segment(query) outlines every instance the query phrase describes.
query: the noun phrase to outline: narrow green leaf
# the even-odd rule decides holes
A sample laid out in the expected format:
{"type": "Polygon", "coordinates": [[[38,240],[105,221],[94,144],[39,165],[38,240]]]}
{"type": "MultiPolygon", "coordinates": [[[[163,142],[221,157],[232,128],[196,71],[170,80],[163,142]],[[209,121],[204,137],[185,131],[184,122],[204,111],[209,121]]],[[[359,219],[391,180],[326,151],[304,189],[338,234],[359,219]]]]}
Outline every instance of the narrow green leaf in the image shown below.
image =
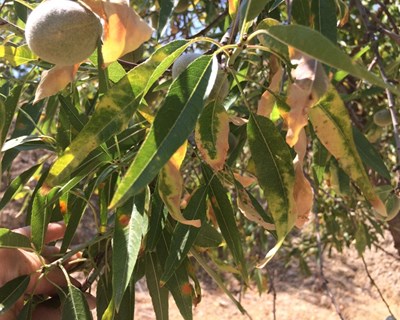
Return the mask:
{"type": "Polygon", "coordinates": [[[227,192],[222,185],[217,176],[213,175],[211,169],[202,165],[202,169],[204,177],[208,186],[208,192],[211,204],[222,234],[228,246],[232,253],[235,262],[242,274],[245,281],[247,281],[248,275],[242,245],[242,240],[238,228],[236,224],[235,217],[231,202],[227,196],[227,192]]]}
{"type": "Polygon", "coordinates": [[[25,236],[18,233],[12,232],[11,230],[4,228],[0,228],[0,248],[18,248],[26,250],[32,250],[32,246],[30,240],[25,236]]]}
{"type": "Polygon", "coordinates": [[[364,164],[374,170],[379,174],[386,179],[390,181],[391,178],[390,173],[385,164],[382,157],[372,144],[368,140],[355,126],[352,127],[353,131],[354,139],[357,150],[364,164]]]}
{"type": "Polygon", "coordinates": [[[114,320],[130,320],[134,319],[135,305],[135,282],[136,280],[133,275],[126,290],[125,291],[123,298],[119,307],[119,311],[115,313],[114,318],[114,320]]]}
{"type": "Polygon", "coordinates": [[[5,283],[0,289],[0,316],[17,302],[19,298],[23,296],[29,284],[30,280],[30,275],[23,275],[5,283]]]}
{"type": "Polygon", "coordinates": [[[113,275],[112,279],[113,285],[113,296],[115,309],[118,313],[123,296],[131,278],[138,255],[144,233],[147,229],[148,222],[146,213],[144,211],[144,206],[139,205],[140,198],[145,198],[145,192],[136,197],[126,205],[118,209],[115,218],[115,225],[113,241],[112,269],[113,275]]]}
{"type": "Polygon", "coordinates": [[[0,210],[4,208],[7,204],[19,191],[30,179],[34,174],[34,173],[43,165],[39,164],[30,168],[19,175],[12,181],[5,191],[1,200],[0,201],[0,210]]]}
{"type": "Polygon", "coordinates": [[[17,67],[23,64],[25,64],[35,60],[37,60],[38,57],[33,54],[27,45],[25,45],[18,47],[4,45],[0,45],[0,58],[2,58],[10,63],[13,67],[17,67]]]}
{"type": "Polygon", "coordinates": [[[192,249],[190,251],[196,260],[202,267],[211,277],[230,299],[236,306],[242,314],[247,314],[248,316],[248,313],[241,304],[232,294],[226,287],[224,282],[220,276],[214,271],[204,259],[196,250],[192,249]]]}
{"type": "MultiPolygon", "coordinates": [[[[200,230],[199,228],[184,224],[178,222],[175,227],[172,236],[171,244],[168,257],[164,266],[164,271],[161,277],[161,283],[163,284],[168,281],[175,271],[181,264],[186,257],[200,230]]],[[[189,220],[198,219],[203,223],[206,216],[206,203],[207,187],[201,187],[195,191],[183,213],[184,217],[189,220]]]]}
{"type": "Polygon", "coordinates": [[[14,117],[16,108],[21,94],[22,86],[23,85],[16,85],[12,90],[8,96],[4,103],[5,105],[5,115],[4,119],[0,120],[2,121],[2,130],[0,133],[0,146],[3,146],[5,140],[7,136],[8,131],[14,117]]]}
{"type": "Polygon", "coordinates": [[[62,320],[84,320],[89,319],[87,320],[93,319],[88,304],[84,295],[81,290],[70,284],[68,286],[68,294],[65,300],[62,310],[62,320]]]}
{"type": "Polygon", "coordinates": [[[113,208],[124,201],[127,194],[136,194],[142,190],[147,184],[151,182],[163,166],[188,137],[194,128],[199,114],[203,107],[204,101],[204,97],[208,89],[212,68],[212,64],[214,60],[212,56],[202,56],[189,65],[189,67],[174,80],[171,86],[164,103],[158,112],[151,127],[150,131],[142,145],[136,157],[119,185],[109,208],[113,208]]]}
{"type": "Polygon", "coordinates": [[[222,245],[223,241],[223,238],[221,234],[212,226],[208,223],[204,222],[201,227],[199,231],[199,233],[194,243],[194,246],[205,248],[216,248],[222,245]]]}
{"type": "Polygon", "coordinates": [[[160,282],[162,270],[160,263],[156,254],[148,252],[145,257],[145,265],[146,281],[147,285],[152,301],[153,306],[156,316],[156,320],[168,320],[169,318],[168,312],[169,308],[168,302],[169,294],[169,290],[165,287],[160,287],[160,282]]]}
{"type": "MultiPolygon", "coordinates": [[[[158,22],[157,31],[157,37],[160,38],[164,33],[166,29],[168,21],[172,15],[172,14],[174,7],[174,2],[173,0],[159,0],[159,5],[160,5],[158,22]]],[[[179,1],[175,1],[177,4],[178,2],[179,1]]]]}
{"type": "MultiPolygon", "coordinates": [[[[166,286],[172,294],[176,304],[184,320],[190,320],[193,318],[192,311],[192,288],[189,282],[189,276],[184,263],[178,267],[178,268],[173,275],[166,284],[166,286]]],[[[161,238],[157,245],[157,254],[162,266],[166,260],[169,253],[170,241],[170,235],[164,231],[161,238]]]]}
{"type": "Polygon", "coordinates": [[[291,154],[289,149],[282,136],[275,126],[273,122],[265,117],[251,114],[247,129],[248,139],[251,153],[254,161],[257,178],[267,200],[269,209],[275,222],[276,231],[278,238],[278,242],[274,248],[268,253],[261,265],[265,265],[273,256],[293,226],[296,218],[293,194],[294,182],[294,172],[291,154]]]}
{"type": "Polygon", "coordinates": [[[59,188],[54,188],[50,190],[46,187],[41,187],[35,194],[34,196],[31,214],[32,242],[34,245],[36,251],[40,253],[43,247],[44,243],[45,235],[47,228],[49,221],[50,223],[52,209],[50,204],[52,201],[54,196],[57,192],[59,188]]]}
{"type": "Polygon", "coordinates": [[[170,43],[159,49],[145,62],[133,69],[106,93],[100,100],[93,115],[83,129],[61,156],[53,165],[46,183],[51,186],[63,183],[73,170],[95,149],[114,135],[122,131],[128,124],[140,103],[142,97],[154,83],[168,68],[173,62],[187,47],[189,43],[183,40],[178,40],[170,43]]]}
{"type": "Polygon", "coordinates": [[[337,31],[336,0],[311,0],[311,9],[313,17],[314,28],[320,32],[324,36],[329,39],[334,43],[338,42],[337,41],[337,31]]]}
{"type": "Polygon", "coordinates": [[[241,2],[241,17],[243,17],[243,24],[247,24],[253,20],[258,17],[258,16],[262,11],[271,0],[247,0],[241,2]]]}
{"type": "MultiPolygon", "coordinates": [[[[147,238],[146,247],[146,251],[153,251],[155,248],[160,238],[166,222],[168,215],[168,211],[164,209],[164,203],[160,197],[159,192],[155,191],[157,192],[153,192],[151,199],[151,205],[149,223],[149,229],[146,238],[147,238]]],[[[158,190],[157,185],[155,190],[158,190]]]]}
{"type": "MultiPolygon", "coordinates": [[[[41,101],[36,104],[28,103],[23,105],[19,110],[12,135],[11,134],[10,139],[18,138],[18,137],[31,135],[36,126],[42,112],[43,105],[44,101],[41,101]]],[[[3,170],[7,170],[10,166],[12,162],[17,156],[20,150],[16,149],[12,149],[5,152],[3,158],[2,162],[3,170]]]]}
{"type": "Polygon", "coordinates": [[[310,26],[310,11],[311,9],[309,0],[293,0],[291,10],[293,19],[297,25],[298,24],[308,26],[310,26]]]}
{"type": "Polygon", "coordinates": [[[366,198],[373,206],[376,211],[383,216],[386,216],[386,210],[384,205],[376,194],[372,185],[366,172],[354,141],[352,128],[349,116],[346,108],[337,91],[331,86],[328,92],[314,107],[310,109],[309,116],[315,133],[321,142],[327,149],[337,160],[340,166],[344,171],[357,185],[361,190],[366,198]]]}
{"type": "Polygon", "coordinates": [[[266,29],[265,29],[268,34],[279,41],[300,51],[323,63],[335,68],[343,70],[354,76],[380,87],[389,89],[392,92],[396,94],[400,94],[400,89],[392,85],[387,84],[381,79],[362,66],[353,61],[348,55],[343,52],[333,43],[319,32],[304,26],[298,25],[282,25],[278,26],[272,26],[266,29]]]}

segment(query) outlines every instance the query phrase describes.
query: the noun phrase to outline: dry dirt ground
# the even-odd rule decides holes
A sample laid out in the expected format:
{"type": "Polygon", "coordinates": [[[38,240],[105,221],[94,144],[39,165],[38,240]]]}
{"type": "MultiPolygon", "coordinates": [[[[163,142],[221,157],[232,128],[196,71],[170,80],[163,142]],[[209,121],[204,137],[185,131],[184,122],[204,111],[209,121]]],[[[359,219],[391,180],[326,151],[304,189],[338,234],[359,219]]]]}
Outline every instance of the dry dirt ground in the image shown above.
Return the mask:
{"type": "MultiPolygon", "coordinates": [[[[324,274],[329,283],[329,287],[345,320],[385,320],[390,314],[375,286],[373,286],[365,271],[364,265],[354,249],[350,249],[341,254],[334,253],[331,257],[324,257],[324,274]]],[[[285,269],[280,262],[278,254],[269,267],[274,276],[274,285],[276,294],[275,313],[275,319],[281,320],[302,319],[306,320],[319,319],[325,320],[340,319],[327,293],[323,288],[321,279],[318,275],[316,263],[311,261],[310,265],[314,275],[307,277],[303,276],[294,263],[285,269]]],[[[393,246],[390,234],[380,244],[387,252],[371,250],[366,252],[365,260],[372,277],[381,291],[395,317],[400,320],[400,258],[393,246]]],[[[227,319],[249,319],[249,317],[241,314],[236,307],[220,289],[206,281],[203,285],[202,301],[194,310],[194,319],[220,320],[227,319]]],[[[252,319],[274,320],[272,293],[265,293],[260,297],[254,286],[241,295],[241,303],[252,319]]],[[[135,319],[146,320],[155,319],[150,299],[144,282],[137,285],[135,319]]],[[[14,201],[0,212],[0,227],[14,228],[23,224],[23,215],[15,219],[15,214],[19,211],[21,204],[14,201]]],[[[35,153],[20,158],[22,168],[16,168],[11,175],[15,176],[22,172],[23,162],[36,162],[35,153]]],[[[170,319],[182,319],[172,298],[170,298],[170,319]]],[[[83,239],[88,230],[93,229],[91,219],[84,219],[80,234],[83,239]]],[[[0,199],[4,190],[4,183],[0,189],[0,199]]],[[[232,283],[231,287],[236,290],[238,285],[232,283]]]]}

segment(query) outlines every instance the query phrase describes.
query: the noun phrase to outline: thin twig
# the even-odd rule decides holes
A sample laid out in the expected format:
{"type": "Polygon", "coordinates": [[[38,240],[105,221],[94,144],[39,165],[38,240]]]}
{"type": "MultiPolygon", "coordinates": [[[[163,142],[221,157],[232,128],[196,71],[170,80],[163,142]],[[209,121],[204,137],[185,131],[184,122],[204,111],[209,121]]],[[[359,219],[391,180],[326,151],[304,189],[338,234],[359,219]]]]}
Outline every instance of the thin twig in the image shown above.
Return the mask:
{"type": "Polygon", "coordinates": [[[335,297],[329,287],[327,278],[325,277],[323,269],[324,269],[323,260],[322,247],[322,243],[321,239],[318,212],[317,210],[313,210],[315,215],[315,224],[317,243],[317,264],[319,272],[319,275],[323,282],[322,285],[323,288],[327,293],[330,298],[332,303],[335,308],[337,314],[341,320],[345,320],[336,301],[335,297]]]}
{"type": "Polygon", "coordinates": [[[227,9],[219,15],[203,29],[195,34],[188,37],[187,39],[193,39],[200,36],[205,36],[208,32],[209,31],[223,19],[225,18],[225,17],[228,13],[228,9],[227,9]]]}
{"type": "Polygon", "coordinates": [[[391,310],[389,305],[383,295],[380,289],[377,285],[370,273],[368,269],[368,267],[363,255],[361,255],[362,263],[363,261],[364,268],[368,277],[370,281],[372,286],[373,286],[377,289],[378,293],[379,294],[381,299],[387,307],[388,311],[393,318],[395,318],[395,317],[391,310]]]}
{"type": "Polygon", "coordinates": [[[266,268],[269,280],[269,288],[268,293],[271,293],[272,291],[273,299],[273,320],[276,320],[276,304],[277,296],[276,289],[274,283],[274,275],[270,272],[268,268],[266,268]]]}
{"type": "Polygon", "coordinates": [[[399,261],[400,261],[400,257],[388,251],[379,245],[375,243],[374,242],[374,246],[386,254],[399,261]]]}

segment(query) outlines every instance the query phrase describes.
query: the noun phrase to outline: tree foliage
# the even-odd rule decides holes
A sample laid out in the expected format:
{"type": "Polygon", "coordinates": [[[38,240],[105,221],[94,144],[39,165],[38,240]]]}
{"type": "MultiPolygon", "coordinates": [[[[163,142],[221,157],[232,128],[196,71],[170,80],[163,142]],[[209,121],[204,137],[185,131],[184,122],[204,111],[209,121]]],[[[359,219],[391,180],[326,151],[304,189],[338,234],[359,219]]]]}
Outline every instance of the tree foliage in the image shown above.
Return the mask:
{"type": "MultiPolygon", "coordinates": [[[[28,15],[37,4],[20,0],[3,2],[0,20],[2,44],[0,48],[0,154],[2,175],[11,170],[17,155],[28,150],[45,150],[40,160],[11,181],[5,180],[0,210],[21,195],[26,203],[26,221],[32,228],[32,250],[41,252],[48,222],[64,220],[67,226],[59,260],[64,263],[76,249],[70,245],[84,215],[89,215],[96,226],[91,240],[78,246],[88,261],[81,267],[97,275],[97,313],[99,319],[119,319],[123,310],[133,316],[134,283],[142,278],[146,279],[157,319],[168,319],[168,293],[172,295],[184,319],[192,319],[192,306],[200,302],[202,296],[194,266],[205,269],[225,291],[219,272],[231,271],[247,284],[258,279],[259,272],[283,245],[303,262],[307,254],[315,254],[316,236],[310,221],[319,221],[324,248],[339,250],[354,243],[360,254],[377,242],[387,223],[399,212],[397,159],[399,146],[396,100],[400,90],[398,84],[400,35],[396,23],[400,18],[396,4],[335,0],[238,0],[220,1],[186,0],[137,0],[130,6],[124,1],[97,2],[82,1],[103,20],[104,32],[97,49],[87,60],[73,66],[54,66],[36,56],[25,43],[24,30],[28,15]],[[303,235],[301,249],[286,239],[301,228],[312,229],[303,235]],[[193,53],[178,75],[171,76],[171,68],[189,57],[193,53]],[[375,120],[383,109],[390,121],[375,120]],[[222,257],[216,255],[218,248],[223,248],[222,257]]],[[[81,292],[69,283],[64,304],[66,318],[73,309],[76,319],[90,318],[81,292]]],[[[26,240],[6,229],[0,229],[0,247],[26,247],[26,240]]],[[[7,283],[0,291],[0,297],[17,300],[21,295],[12,294],[7,283]]],[[[25,278],[15,279],[20,289],[26,283],[25,278]]],[[[245,312],[233,296],[228,296],[245,312]]]]}

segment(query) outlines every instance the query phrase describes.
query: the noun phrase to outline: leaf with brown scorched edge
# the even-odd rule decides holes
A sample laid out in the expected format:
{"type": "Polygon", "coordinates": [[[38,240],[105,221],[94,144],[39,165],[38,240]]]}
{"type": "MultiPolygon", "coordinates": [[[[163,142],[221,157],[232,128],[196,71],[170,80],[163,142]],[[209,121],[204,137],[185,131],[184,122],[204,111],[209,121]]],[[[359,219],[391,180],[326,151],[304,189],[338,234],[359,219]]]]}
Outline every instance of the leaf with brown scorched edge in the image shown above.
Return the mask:
{"type": "Polygon", "coordinates": [[[238,0],[230,0],[228,1],[229,9],[228,8],[230,17],[234,21],[235,19],[237,14],[240,1],[238,0]]]}
{"type": "Polygon", "coordinates": [[[49,70],[43,71],[41,75],[41,79],[36,91],[34,100],[33,104],[44,98],[49,97],[57,93],[62,90],[71,82],[72,82],[78,69],[80,64],[77,64],[72,66],[55,66],[49,70]]]}
{"type": "Polygon", "coordinates": [[[117,0],[105,1],[87,0],[83,0],[94,12],[104,19],[102,52],[105,66],[106,65],[116,60],[125,54],[138,48],[141,44],[150,39],[153,32],[153,30],[130,6],[128,0],[117,0]]]}
{"type": "Polygon", "coordinates": [[[361,159],[358,153],[354,142],[351,124],[347,110],[339,95],[332,85],[328,92],[310,111],[309,116],[315,133],[320,141],[326,148],[337,160],[342,168],[357,185],[361,190],[366,198],[371,204],[377,212],[383,216],[387,216],[386,209],[379,197],[377,196],[365,170],[361,159]]]}
{"type": "Polygon", "coordinates": [[[275,66],[275,70],[271,70],[273,74],[271,81],[268,88],[262,95],[258,103],[257,114],[265,117],[269,117],[273,109],[275,102],[275,96],[270,92],[278,92],[283,73],[283,69],[282,68],[273,56],[271,56],[271,61],[274,61],[273,65],[275,66]]]}
{"type": "Polygon", "coordinates": [[[307,139],[304,128],[302,128],[299,134],[299,138],[294,148],[297,154],[297,155],[293,162],[295,173],[294,198],[296,206],[297,216],[295,224],[297,228],[301,228],[309,219],[309,218],[313,203],[313,198],[314,196],[313,189],[309,181],[305,176],[303,170],[303,165],[307,147],[307,139]]]}
{"type": "Polygon", "coordinates": [[[229,118],[228,114],[223,106],[216,102],[212,102],[204,108],[197,122],[195,130],[195,140],[198,148],[206,163],[210,165],[214,170],[218,171],[223,169],[229,148],[228,138],[229,132],[229,118]]]}
{"type": "Polygon", "coordinates": [[[168,162],[164,165],[159,174],[158,185],[158,191],[161,198],[168,209],[169,212],[174,219],[182,224],[191,225],[197,228],[201,226],[200,220],[188,220],[182,215],[180,207],[183,188],[183,179],[180,171],[180,167],[186,154],[187,148],[187,142],[185,142],[174,154],[168,162]]]}
{"type": "Polygon", "coordinates": [[[272,26],[264,29],[267,33],[267,34],[283,43],[296,49],[323,63],[335,68],[346,71],[354,76],[380,87],[389,89],[392,92],[396,94],[400,94],[400,90],[398,87],[388,84],[362,66],[353,61],[348,55],[343,52],[334,44],[328,39],[316,31],[304,26],[298,25],[281,25],[277,26],[272,26]]]}
{"type": "Polygon", "coordinates": [[[237,192],[238,197],[237,198],[237,204],[239,209],[244,216],[249,220],[256,223],[262,227],[267,230],[275,230],[275,226],[273,220],[271,219],[263,212],[263,214],[257,210],[256,209],[248,193],[241,184],[237,181],[235,181],[235,185],[237,192]]]}
{"type": "Polygon", "coordinates": [[[208,192],[213,211],[217,220],[220,230],[233,256],[235,264],[239,267],[241,273],[245,281],[247,282],[248,275],[242,247],[241,237],[235,220],[235,216],[231,202],[227,195],[227,192],[216,175],[214,175],[212,170],[207,165],[202,165],[202,170],[205,181],[209,185],[208,192]]]}
{"type": "MultiPolygon", "coordinates": [[[[160,284],[163,285],[170,279],[175,271],[182,263],[190,249],[195,241],[200,229],[186,224],[177,223],[173,231],[169,253],[164,266],[164,273],[161,275],[160,284]]],[[[188,219],[193,219],[197,218],[199,221],[204,222],[206,215],[206,205],[207,187],[201,187],[195,191],[189,201],[188,205],[185,209],[183,215],[188,219]]]]}
{"type": "Polygon", "coordinates": [[[290,48],[289,52],[292,64],[297,64],[297,67],[292,71],[292,77],[296,80],[288,86],[288,94],[286,102],[289,107],[290,105],[290,111],[287,113],[280,110],[282,118],[284,119],[287,125],[288,129],[286,136],[286,141],[289,146],[292,147],[297,143],[301,129],[307,125],[308,121],[308,114],[309,110],[326,92],[328,88],[328,79],[322,67],[321,63],[296,50],[290,48]]]}
{"type": "Polygon", "coordinates": [[[277,234],[278,238],[275,247],[269,251],[264,259],[257,267],[263,267],[274,255],[283,243],[284,239],[294,225],[296,215],[293,194],[294,182],[295,178],[291,155],[288,147],[280,133],[276,128],[272,121],[267,118],[253,114],[250,115],[247,132],[250,150],[254,161],[257,177],[268,204],[269,209],[274,219],[277,234]]]}
{"type": "Polygon", "coordinates": [[[102,143],[121,131],[127,126],[138,106],[142,97],[152,85],[170,66],[175,60],[187,47],[191,43],[184,40],[180,40],[171,42],[154,52],[150,58],[130,71],[124,78],[111,88],[107,92],[100,100],[96,107],[95,111],[89,121],[60,158],[53,164],[46,182],[50,185],[55,185],[63,183],[68,177],[88,155],[102,143]]]}
{"type": "Polygon", "coordinates": [[[16,47],[4,45],[0,45],[0,58],[4,58],[2,59],[9,61],[12,66],[16,67],[27,63],[31,61],[37,60],[38,57],[32,53],[27,45],[16,47]]]}
{"type": "Polygon", "coordinates": [[[110,208],[114,208],[120,203],[124,201],[127,193],[136,194],[152,181],[159,171],[169,159],[188,137],[194,128],[199,114],[203,108],[205,95],[209,88],[209,84],[215,82],[216,72],[212,73],[212,66],[215,61],[212,56],[202,56],[190,64],[188,68],[177,77],[172,83],[164,103],[161,107],[156,116],[148,134],[126,174],[119,185],[110,204],[110,208]]]}

